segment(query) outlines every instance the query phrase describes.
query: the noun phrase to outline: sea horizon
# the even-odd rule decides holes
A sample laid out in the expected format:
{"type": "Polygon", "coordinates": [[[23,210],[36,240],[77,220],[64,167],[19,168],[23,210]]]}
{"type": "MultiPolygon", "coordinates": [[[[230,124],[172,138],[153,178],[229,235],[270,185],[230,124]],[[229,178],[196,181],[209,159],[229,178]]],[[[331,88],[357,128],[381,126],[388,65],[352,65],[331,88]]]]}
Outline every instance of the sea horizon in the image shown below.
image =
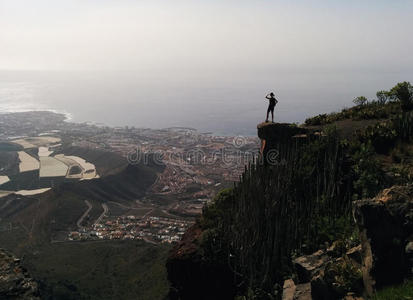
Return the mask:
{"type": "Polygon", "coordinates": [[[216,135],[235,135],[256,136],[256,125],[264,121],[268,103],[264,97],[269,91],[274,91],[279,103],[275,110],[275,122],[302,123],[309,117],[319,114],[337,111],[353,105],[352,99],[363,94],[370,100],[375,99],[375,92],[385,87],[390,88],[399,81],[410,80],[412,72],[398,72],[378,73],[374,71],[344,71],[340,73],[336,71],[325,71],[312,74],[296,71],[276,71],[266,70],[258,72],[240,72],[235,77],[222,72],[220,79],[211,74],[196,72],[186,74],[180,73],[173,77],[157,72],[150,73],[134,71],[0,71],[0,113],[30,111],[50,111],[64,114],[69,122],[94,124],[113,127],[130,127],[159,129],[171,127],[187,127],[194,128],[199,132],[206,132],[216,135]]]}

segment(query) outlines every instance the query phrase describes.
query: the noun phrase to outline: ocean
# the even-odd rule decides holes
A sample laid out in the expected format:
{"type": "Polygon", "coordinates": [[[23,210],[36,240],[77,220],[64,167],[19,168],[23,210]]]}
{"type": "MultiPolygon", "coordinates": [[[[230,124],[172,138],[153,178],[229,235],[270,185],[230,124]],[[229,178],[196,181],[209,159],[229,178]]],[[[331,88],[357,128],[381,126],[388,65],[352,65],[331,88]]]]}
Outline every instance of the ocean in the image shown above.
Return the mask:
{"type": "Polygon", "coordinates": [[[130,126],[152,128],[162,128],[176,126],[192,127],[202,132],[209,132],[219,135],[256,135],[256,125],[264,120],[268,102],[264,97],[269,91],[274,91],[279,102],[275,110],[275,121],[302,123],[306,118],[316,114],[336,111],[352,106],[352,98],[363,95],[373,100],[376,91],[390,88],[400,81],[408,81],[412,78],[413,72],[353,71],[298,71],[264,70],[254,71],[238,70],[217,72],[180,72],[106,71],[0,71],[0,113],[36,110],[49,110],[65,113],[72,122],[88,122],[113,126],[130,126]]]}

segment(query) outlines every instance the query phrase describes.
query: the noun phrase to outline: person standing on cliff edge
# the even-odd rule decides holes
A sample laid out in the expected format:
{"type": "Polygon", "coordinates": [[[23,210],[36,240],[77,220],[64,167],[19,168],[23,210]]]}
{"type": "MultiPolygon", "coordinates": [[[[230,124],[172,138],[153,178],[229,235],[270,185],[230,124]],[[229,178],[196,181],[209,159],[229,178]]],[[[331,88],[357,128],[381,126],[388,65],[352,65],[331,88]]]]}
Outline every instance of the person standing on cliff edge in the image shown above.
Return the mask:
{"type": "Polygon", "coordinates": [[[274,122],[274,109],[278,101],[275,97],[274,93],[272,91],[269,95],[268,93],[265,98],[269,100],[269,105],[267,111],[266,119],[265,122],[268,122],[269,114],[271,111],[272,118],[272,122],[274,122]]]}

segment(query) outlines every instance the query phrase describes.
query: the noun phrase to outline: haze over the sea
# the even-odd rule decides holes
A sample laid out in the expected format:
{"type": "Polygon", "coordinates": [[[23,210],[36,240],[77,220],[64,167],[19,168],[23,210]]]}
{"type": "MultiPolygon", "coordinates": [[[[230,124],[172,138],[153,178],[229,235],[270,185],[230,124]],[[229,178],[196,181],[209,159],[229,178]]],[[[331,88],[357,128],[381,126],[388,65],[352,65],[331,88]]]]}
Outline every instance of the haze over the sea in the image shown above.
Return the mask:
{"type": "Polygon", "coordinates": [[[179,0],[175,1],[147,0],[138,1],[92,0],[53,1],[49,0],[0,0],[0,111],[13,111],[50,109],[71,114],[73,121],[89,121],[118,126],[152,127],[187,126],[220,134],[255,134],[255,125],[264,119],[266,109],[265,94],[273,89],[280,102],[276,109],[276,121],[289,122],[302,122],[306,117],[351,106],[353,97],[364,95],[371,99],[377,90],[388,89],[399,81],[413,81],[413,2],[400,0],[332,1],[307,1],[179,0]]]}

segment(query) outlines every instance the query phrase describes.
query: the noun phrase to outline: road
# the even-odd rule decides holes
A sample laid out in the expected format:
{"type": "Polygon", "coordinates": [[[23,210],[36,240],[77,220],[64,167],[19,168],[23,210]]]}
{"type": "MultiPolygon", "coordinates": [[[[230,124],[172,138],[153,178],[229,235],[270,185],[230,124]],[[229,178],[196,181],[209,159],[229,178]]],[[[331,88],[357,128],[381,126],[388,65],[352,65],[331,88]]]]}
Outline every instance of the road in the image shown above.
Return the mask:
{"type": "Polygon", "coordinates": [[[109,210],[108,206],[106,205],[108,204],[102,203],[103,212],[102,213],[94,223],[95,224],[96,224],[100,223],[103,218],[109,210]]]}
{"type": "Polygon", "coordinates": [[[80,218],[77,222],[77,224],[78,228],[82,228],[83,226],[81,225],[84,219],[89,213],[90,211],[93,207],[89,201],[87,200],[85,200],[85,202],[88,207],[88,208],[85,212],[80,218]]]}

